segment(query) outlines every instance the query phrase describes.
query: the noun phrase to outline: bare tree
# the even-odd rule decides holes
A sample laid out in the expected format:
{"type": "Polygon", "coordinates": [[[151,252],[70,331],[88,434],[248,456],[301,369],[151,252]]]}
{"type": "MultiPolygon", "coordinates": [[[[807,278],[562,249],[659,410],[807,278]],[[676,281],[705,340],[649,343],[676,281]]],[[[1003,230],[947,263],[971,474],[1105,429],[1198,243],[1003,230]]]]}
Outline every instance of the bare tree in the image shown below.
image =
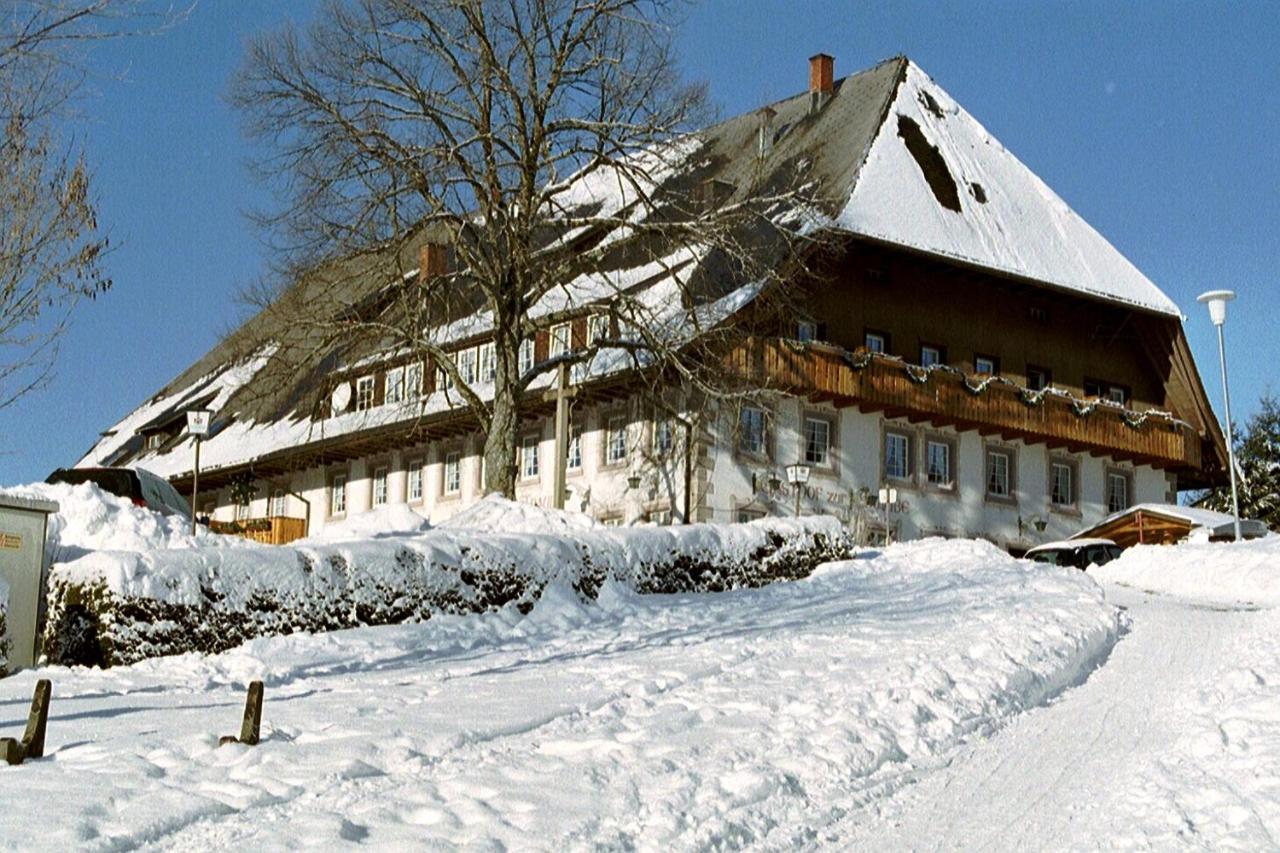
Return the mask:
{"type": "Polygon", "coordinates": [[[733,186],[713,179],[718,157],[693,130],[708,118],[704,88],[680,81],[667,22],[680,5],[672,0],[352,0],[330,4],[305,34],[289,29],[253,41],[231,94],[267,153],[256,165],[280,192],[280,210],[262,217],[283,257],[281,289],[258,294],[257,304],[270,316],[283,372],[293,379],[299,362],[319,363],[338,347],[347,353],[405,351],[421,354],[442,373],[459,403],[469,407],[485,437],[485,489],[514,494],[521,399],[535,380],[567,361],[586,363],[605,353],[623,357],[657,389],[671,384],[708,394],[723,393],[712,340],[737,287],[763,288],[783,275],[802,231],[779,223],[802,200],[803,162],[733,186]],[[530,367],[521,363],[521,344],[587,305],[612,318],[600,333],[530,367]],[[454,362],[449,345],[478,328],[493,336],[495,354],[492,379],[454,362]],[[415,248],[427,240],[448,244],[453,263],[426,271],[415,248]]]}
{"type": "Polygon", "coordinates": [[[90,42],[145,29],[155,31],[176,19],[170,12],[149,12],[136,0],[10,0],[0,11],[0,409],[47,382],[55,363],[59,341],[77,304],[109,290],[112,284],[100,265],[109,240],[99,226],[91,176],[81,149],[66,128],[75,118],[74,105],[85,81],[84,50],[90,42]]]}

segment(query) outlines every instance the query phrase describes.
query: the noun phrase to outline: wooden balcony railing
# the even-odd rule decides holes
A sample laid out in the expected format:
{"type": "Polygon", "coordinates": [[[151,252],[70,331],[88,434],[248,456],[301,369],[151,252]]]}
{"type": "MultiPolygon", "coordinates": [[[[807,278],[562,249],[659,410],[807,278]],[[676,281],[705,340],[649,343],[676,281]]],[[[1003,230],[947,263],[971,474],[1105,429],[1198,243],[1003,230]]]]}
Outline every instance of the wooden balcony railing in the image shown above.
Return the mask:
{"type": "Polygon", "coordinates": [[[306,533],[306,519],[278,516],[264,518],[248,519],[231,522],[210,521],[209,526],[211,532],[240,536],[263,544],[282,545],[304,537],[306,533]]]}
{"type": "Polygon", "coordinates": [[[803,396],[815,402],[828,401],[839,407],[855,406],[864,411],[883,411],[887,416],[951,426],[1082,452],[1105,455],[1162,468],[1202,468],[1201,438],[1190,425],[1164,413],[1137,413],[1104,404],[1093,404],[1058,393],[1032,394],[1009,382],[998,380],[982,383],[983,377],[968,377],[948,369],[925,370],[894,358],[818,344],[804,344],[775,340],[751,339],[728,356],[728,367],[750,384],[803,396]]]}

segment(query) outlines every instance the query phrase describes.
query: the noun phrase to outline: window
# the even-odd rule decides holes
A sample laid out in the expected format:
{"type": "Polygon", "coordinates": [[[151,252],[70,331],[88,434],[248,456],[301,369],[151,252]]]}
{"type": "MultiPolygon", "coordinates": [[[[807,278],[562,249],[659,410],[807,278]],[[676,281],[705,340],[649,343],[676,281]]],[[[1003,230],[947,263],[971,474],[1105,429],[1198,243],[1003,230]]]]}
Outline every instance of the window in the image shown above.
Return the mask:
{"type": "MultiPolygon", "coordinates": [[[[454,382],[453,378],[447,371],[442,368],[437,368],[437,376],[436,387],[445,390],[451,390],[454,386],[454,382]]],[[[457,358],[457,353],[452,353],[445,356],[448,360],[456,362],[457,358]]]]}
{"type": "Polygon", "coordinates": [[[929,440],[926,444],[926,474],[928,483],[937,486],[948,488],[953,484],[952,469],[952,449],[949,442],[937,440],[929,440]]]}
{"type": "Polygon", "coordinates": [[[1036,391],[1042,390],[1050,386],[1051,382],[1051,374],[1048,369],[1039,367],[1032,365],[1028,365],[1026,369],[1026,386],[1029,390],[1036,391]]]}
{"type": "Polygon", "coordinates": [[[1124,406],[1129,402],[1130,396],[1129,389],[1125,386],[1103,380],[1091,379],[1085,379],[1083,385],[1085,397],[1090,398],[1105,399],[1124,406]]]}
{"type": "Polygon", "coordinates": [[[627,422],[624,416],[616,416],[609,419],[607,423],[606,448],[606,464],[614,464],[624,462],[628,454],[627,439],[627,422]]]}
{"type": "Polygon", "coordinates": [[[1109,470],[1106,475],[1106,504],[1108,513],[1115,513],[1127,509],[1130,505],[1129,500],[1130,484],[1129,475],[1123,472],[1109,470]]]}
{"type": "Polygon", "coordinates": [[[1052,461],[1050,468],[1050,497],[1051,503],[1054,507],[1063,508],[1073,507],[1076,503],[1074,466],[1068,462],[1052,461]]]}
{"type": "Polygon", "coordinates": [[[417,398],[422,394],[423,366],[422,362],[415,362],[405,367],[404,392],[405,399],[411,400],[417,398]]]}
{"type": "Polygon", "coordinates": [[[388,498],[388,493],[387,480],[388,470],[386,466],[380,466],[375,469],[373,479],[373,484],[372,505],[377,506],[386,505],[388,498]]]}
{"type": "Polygon", "coordinates": [[[568,322],[552,326],[550,336],[549,355],[553,357],[564,354],[569,352],[571,348],[571,326],[568,322]]]}
{"type": "Polygon", "coordinates": [[[581,426],[572,426],[570,430],[570,434],[567,452],[566,468],[570,470],[580,470],[582,467],[582,435],[583,431],[581,426]]]}
{"type": "Polygon", "coordinates": [[[370,376],[358,378],[356,386],[356,411],[368,410],[374,406],[374,377],[370,376]]]}
{"type": "Polygon", "coordinates": [[[945,357],[943,348],[934,345],[922,344],[920,350],[920,366],[929,367],[945,363],[945,357]]]}
{"type": "Polygon", "coordinates": [[[491,342],[483,344],[479,347],[479,381],[484,382],[490,382],[494,381],[496,374],[495,344],[491,342]]]}
{"type": "Polygon", "coordinates": [[[988,449],[986,455],[986,492],[988,496],[1001,499],[1008,499],[1012,497],[1012,455],[1009,451],[988,449]]]}
{"type": "Polygon", "coordinates": [[[384,391],[384,398],[386,403],[391,404],[401,402],[405,397],[405,387],[404,383],[405,371],[403,367],[388,369],[385,376],[384,391]]]}
{"type": "Polygon", "coordinates": [[[866,331],[864,338],[864,343],[865,347],[869,352],[882,354],[888,352],[888,337],[886,333],[874,331],[866,331]]]}
{"type": "Polygon", "coordinates": [[[602,526],[609,527],[620,527],[623,523],[623,518],[619,515],[612,515],[610,516],[604,516],[599,519],[602,526]]]}
{"type": "Polygon", "coordinates": [[[672,513],[670,509],[662,509],[660,510],[652,510],[646,513],[645,520],[650,523],[661,526],[667,526],[672,524],[672,513]]]}
{"type": "Polygon", "coordinates": [[[473,348],[468,348],[458,352],[456,358],[458,366],[458,371],[462,382],[469,386],[476,384],[478,375],[477,358],[477,350],[473,348]]]}
{"type": "Polygon", "coordinates": [[[587,344],[592,345],[608,337],[609,319],[607,315],[593,315],[588,318],[587,339],[587,344]]]}
{"type": "Polygon", "coordinates": [[[444,462],[443,490],[446,495],[451,495],[459,493],[461,484],[460,467],[460,452],[454,451],[446,454],[444,462]]]}
{"type": "Polygon", "coordinates": [[[886,432],[884,436],[884,474],[886,478],[905,480],[910,477],[910,439],[908,435],[894,432],[886,432]]]}
{"type": "Polygon", "coordinates": [[[346,486],[347,478],[345,474],[339,474],[333,476],[331,483],[331,491],[330,514],[336,516],[345,514],[346,508],[346,486]]]}
{"type": "Polygon", "coordinates": [[[268,515],[272,517],[281,517],[285,515],[286,505],[286,496],[283,489],[275,489],[273,491],[268,512],[268,515]]]}
{"type": "Polygon", "coordinates": [[[765,515],[763,511],[755,510],[739,509],[736,514],[736,521],[739,523],[746,523],[763,518],[765,515]]]}
{"type": "Polygon", "coordinates": [[[164,442],[165,435],[159,432],[150,434],[146,437],[145,448],[149,450],[158,449],[164,442]]]}
{"type": "Polygon", "coordinates": [[[975,374],[993,376],[998,375],[999,371],[999,363],[997,358],[987,355],[977,354],[974,361],[975,369],[975,374]]]}
{"type": "Polygon", "coordinates": [[[801,320],[797,322],[796,329],[796,340],[800,342],[810,342],[817,339],[817,325],[810,321],[801,320]]]}
{"type": "Polygon", "coordinates": [[[806,417],[804,421],[804,460],[806,464],[822,466],[830,466],[830,437],[831,425],[829,421],[823,418],[806,417]]]}
{"type": "Polygon", "coordinates": [[[660,454],[670,453],[674,445],[674,426],[670,417],[660,416],[655,419],[653,429],[653,452],[660,454]]]}
{"type": "Polygon", "coordinates": [[[765,412],[761,409],[749,407],[745,407],[740,410],[738,448],[747,453],[762,455],[766,454],[766,427],[765,412]]]}
{"type": "Polygon", "coordinates": [[[535,358],[535,348],[533,339],[526,339],[521,342],[519,349],[519,370],[522,375],[533,369],[535,358]]]}
{"type": "Polygon", "coordinates": [[[539,477],[539,437],[535,434],[524,437],[520,450],[520,466],[522,478],[530,479],[539,477]]]}
{"type": "Polygon", "coordinates": [[[423,469],[421,460],[410,461],[407,476],[407,499],[411,502],[417,502],[422,500],[423,496],[423,469]]]}
{"type": "Polygon", "coordinates": [[[249,519],[251,514],[251,505],[247,503],[236,504],[235,509],[235,520],[240,521],[244,521],[249,519]]]}

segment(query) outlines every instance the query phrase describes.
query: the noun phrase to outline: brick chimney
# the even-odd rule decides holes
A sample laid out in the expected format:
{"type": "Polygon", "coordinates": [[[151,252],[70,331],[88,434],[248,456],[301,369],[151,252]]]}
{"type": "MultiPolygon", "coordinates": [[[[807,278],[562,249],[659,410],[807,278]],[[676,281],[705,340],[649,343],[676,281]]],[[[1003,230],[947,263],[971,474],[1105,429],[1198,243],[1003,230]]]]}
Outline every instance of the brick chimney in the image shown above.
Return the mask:
{"type": "Polygon", "coordinates": [[[419,279],[423,281],[445,275],[449,272],[448,247],[445,243],[426,242],[419,248],[419,279]]]}
{"type": "Polygon", "coordinates": [[[823,53],[819,53],[809,58],[810,68],[809,82],[810,102],[810,112],[814,113],[820,110],[832,96],[834,91],[834,57],[823,53]]]}

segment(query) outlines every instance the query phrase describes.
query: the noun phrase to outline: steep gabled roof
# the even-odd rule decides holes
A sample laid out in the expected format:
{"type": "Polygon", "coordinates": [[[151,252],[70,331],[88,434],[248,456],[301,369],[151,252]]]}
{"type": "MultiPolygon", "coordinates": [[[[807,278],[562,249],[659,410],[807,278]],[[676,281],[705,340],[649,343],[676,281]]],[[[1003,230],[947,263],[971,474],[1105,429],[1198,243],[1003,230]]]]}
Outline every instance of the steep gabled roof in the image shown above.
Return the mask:
{"type": "Polygon", "coordinates": [[[902,60],[900,82],[835,223],[850,232],[1107,300],[1177,317],[1177,306],[913,62],[902,60]]]}

